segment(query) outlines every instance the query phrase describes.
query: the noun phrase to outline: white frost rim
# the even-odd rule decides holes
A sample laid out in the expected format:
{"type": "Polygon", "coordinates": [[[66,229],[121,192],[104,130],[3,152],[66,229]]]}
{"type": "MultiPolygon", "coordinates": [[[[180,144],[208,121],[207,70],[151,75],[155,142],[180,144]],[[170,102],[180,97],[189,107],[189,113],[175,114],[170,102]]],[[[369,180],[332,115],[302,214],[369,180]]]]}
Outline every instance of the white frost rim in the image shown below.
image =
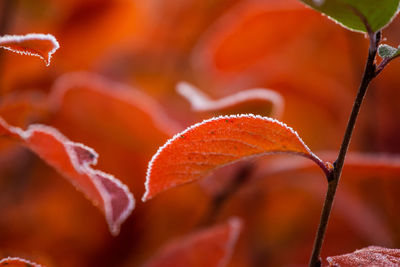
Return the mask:
{"type": "Polygon", "coordinates": [[[150,184],[152,168],[155,161],[164,149],[172,144],[176,140],[186,133],[203,125],[209,122],[213,121],[230,119],[243,118],[248,118],[259,119],[278,124],[289,131],[296,136],[296,137],[301,143],[309,154],[310,155],[303,155],[308,157],[318,164],[323,170],[326,174],[328,172],[327,168],[322,160],[312,152],[309,148],[300,137],[297,132],[290,127],[283,123],[275,119],[267,117],[263,117],[259,115],[249,114],[239,114],[235,115],[229,115],[214,117],[195,124],[187,128],[182,132],[176,134],[163,145],[159,147],[159,148],[150,161],[147,168],[145,186],[145,192],[142,198],[143,203],[151,198],[149,198],[150,190],[150,184]]]}
{"type": "Polygon", "coordinates": [[[191,105],[193,110],[198,111],[213,111],[226,108],[243,102],[254,100],[264,100],[269,102],[272,104],[272,108],[271,117],[279,118],[282,114],[284,109],[284,101],[282,96],[277,92],[273,90],[264,88],[255,88],[246,90],[215,100],[210,99],[210,98],[196,87],[186,82],[179,82],[176,86],[176,91],[182,96],[188,100],[191,105]]]}
{"type": "Polygon", "coordinates": [[[31,34],[21,35],[5,35],[0,37],[0,47],[4,48],[5,49],[22,55],[26,55],[38,57],[45,61],[47,67],[48,65],[49,67],[51,60],[52,56],[60,46],[58,42],[54,36],[50,34],[29,33],[31,34]],[[53,44],[53,48],[48,53],[46,58],[43,56],[39,54],[26,51],[20,51],[7,47],[8,44],[13,42],[20,43],[27,40],[45,40],[49,41],[53,44]]]}
{"type": "MultiPolygon", "coordinates": [[[[112,175],[94,169],[90,166],[97,163],[98,154],[91,148],[83,144],[70,141],[70,140],[54,128],[45,125],[37,124],[30,125],[26,131],[25,131],[18,127],[9,126],[0,116],[0,125],[7,129],[12,133],[15,134],[25,141],[29,139],[35,132],[41,132],[48,133],[59,141],[64,146],[65,150],[68,155],[72,165],[79,174],[87,174],[99,192],[103,201],[105,217],[111,233],[115,236],[118,235],[122,222],[125,221],[135,207],[135,200],[132,193],[131,193],[126,185],[112,175]],[[127,196],[129,202],[128,206],[116,221],[113,221],[112,215],[113,216],[111,204],[111,198],[102,184],[95,175],[99,175],[107,179],[121,188],[127,196]],[[73,148],[75,145],[87,151],[93,155],[93,159],[90,161],[86,161],[80,164],[77,155],[73,148]]],[[[62,174],[80,191],[82,191],[73,180],[68,178],[63,172],[62,174]]],[[[100,204],[90,199],[95,205],[100,204]]]]}

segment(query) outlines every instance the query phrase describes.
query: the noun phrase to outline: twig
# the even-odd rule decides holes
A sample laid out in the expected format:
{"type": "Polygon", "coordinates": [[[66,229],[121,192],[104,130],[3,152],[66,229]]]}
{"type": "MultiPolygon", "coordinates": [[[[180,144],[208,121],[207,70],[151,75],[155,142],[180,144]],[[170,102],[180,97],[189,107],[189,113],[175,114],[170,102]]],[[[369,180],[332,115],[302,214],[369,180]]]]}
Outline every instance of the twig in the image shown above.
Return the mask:
{"type": "Polygon", "coordinates": [[[380,38],[380,32],[373,34],[369,33],[370,39],[370,44],[368,56],[362,80],[355,100],[349,120],[347,125],[338,157],[334,163],[334,167],[331,174],[328,178],[329,184],[319,224],[309,265],[311,267],[317,267],[321,266],[320,254],[324,238],[330,215],[335,195],[340,178],[344,162],[351,138],[364,96],[371,81],[375,78],[378,73],[376,71],[376,67],[374,63],[380,38]]]}

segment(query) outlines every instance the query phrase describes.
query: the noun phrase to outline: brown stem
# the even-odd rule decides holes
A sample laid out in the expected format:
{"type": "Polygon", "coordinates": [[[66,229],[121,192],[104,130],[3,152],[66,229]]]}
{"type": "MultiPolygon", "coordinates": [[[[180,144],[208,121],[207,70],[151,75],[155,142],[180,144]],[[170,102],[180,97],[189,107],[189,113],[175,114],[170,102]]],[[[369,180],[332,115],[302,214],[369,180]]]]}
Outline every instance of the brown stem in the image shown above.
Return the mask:
{"type": "Polygon", "coordinates": [[[316,236],[312,253],[309,264],[310,267],[317,267],[321,266],[320,254],[332,207],[335,195],[340,178],[344,162],[351,138],[364,96],[370,83],[376,76],[376,67],[374,63],[380,38],[380,31],[374,34],[370,34],[370,44],[368,56],[362,80],[355,100],[349,120],[347,125],[338,157],[334,163],[334,167],[331,174],[328,178],[328,188],[316,236]]]}

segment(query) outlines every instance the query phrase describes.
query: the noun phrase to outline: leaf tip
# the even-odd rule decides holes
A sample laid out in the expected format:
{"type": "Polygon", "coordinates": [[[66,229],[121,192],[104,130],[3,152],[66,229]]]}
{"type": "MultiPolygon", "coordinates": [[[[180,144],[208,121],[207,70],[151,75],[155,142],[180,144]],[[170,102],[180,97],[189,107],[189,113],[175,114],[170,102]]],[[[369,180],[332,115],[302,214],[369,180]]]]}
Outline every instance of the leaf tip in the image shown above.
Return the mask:
{"type": "Polygon", "coordinates": [[[129,190],[127,186],[110,174],[105,173],[99,170],[87,169],[87,171],[93,179],[102,196],[104,204],[104,211],[107,223],[110,231],[113,236],[117,236],[119,234],[121,225],[127,218],[131,213],[135,207],[135,200],[133,194],[129,190]]]}
{"type": "Polygon", "coordinates": [[[60,46],[56,38],[50,34],[46,34],[31,33],[24,35],[5,35],[0,37],[0,47],[13,52],[23,55],[35,56],[41,58],[45,62],[46,66],[49,66],[51,61],[52,55],[58,50],[60,46]]]}

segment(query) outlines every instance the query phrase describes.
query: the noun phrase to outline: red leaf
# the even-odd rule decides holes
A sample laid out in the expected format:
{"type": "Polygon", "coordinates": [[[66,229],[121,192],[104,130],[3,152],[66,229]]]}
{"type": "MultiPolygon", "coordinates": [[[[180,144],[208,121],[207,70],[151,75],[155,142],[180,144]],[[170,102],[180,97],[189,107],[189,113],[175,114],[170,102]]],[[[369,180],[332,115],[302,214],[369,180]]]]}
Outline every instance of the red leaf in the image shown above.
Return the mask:
{"type": "Polygon", "coordinates": [[[330,266],[343,267],[350,266],[348,267],[356,266],[361,267],[366,266],[377,266],[396,267],[400,265],[400,249],[391,249],[375,246],[369,246],[371,247],[364,248],[351,253],[338,256],[328,257],[327,259],[330,265],[330,266]]]}
{"type": "Polygon", "coordinates": [[[220,167],[249,157],[282,152],[297,154],[311,159],[315,162],[328,174],[330,168],[310,151],[294,130],[279,121],[265,117],[250,115],[236,115],[213,118],[194,125],[179,133],[165,143],[153,157],[148,166],[146,181],[146,192],[141,200],[145,201],[152,198],[158,193],[167,189],[193,181],[208,175],[212,171],[220,167]]]}
{"type": "Polygon", "coordinates": [[[73,142],[69,140],[54,128],[41,125],[32,125],[25,131],[20,128],[8,125],[4,120],[0,118],[0,131],[4,134],[8,135],[22,142],[46,162],[66,177],[96,205],[102,210],[105,215],[110,230],[113,235],[117,235],[121,224],[129,215],[134,207],[134,199],[128,188],[117,179],[110,175],[94,169],[90,166],[96,164],[98,155],[94,150],[82,144],[73,142]]]}
{"type": "Polygon", "coordinates": [[[15,257],[6,257],[8,258],[1,259],[0,262],[0,266],[15,267],[41,267],[41,265],[37,264],[21,258],[15,257]]]}
{"type": "Polygon", "coordinates": [[[144,266],[149,267],[184,267],[188,266],[195,267],[200,267],[204,266],[213,267],[219,267],[226,266],[233,252],[234,246],[236,242],[242,226],[241,220],[233,218],[226,223],[219,225],[193,233],[187,236],[171,242],[161,249],[161,251],[149,262],[144,266]]]}
{"type": "Polygon", "coordinates": [[[228,109],[245,103],[254,102],[261,102],[264,106],[266,101],[272,104],[272,108],[270,116],[279,118],[283,112],[284,106],[284,101],[281,95],[275,91],[269,89],[261,88],[252,89],[241,91],[235,94],[216,100],[211,99],[197,88],[190,84],[185,82],[178,83],[176,88],[177,92],[187,99],[190,103],[193,110],[201,112],[208,111],[223,111],[228,109]]]}
{"type": "Polygon", "coordinates": [[[25,55],[36,56],[40,58],[45,61],[47,67],[49,66],[52,56],[59,47],[59,44],[53,35],[47,34],[40,34],[32,33],[25,35],[5,35],[0,38],[0,47],[21,54],[25,55]]]}

